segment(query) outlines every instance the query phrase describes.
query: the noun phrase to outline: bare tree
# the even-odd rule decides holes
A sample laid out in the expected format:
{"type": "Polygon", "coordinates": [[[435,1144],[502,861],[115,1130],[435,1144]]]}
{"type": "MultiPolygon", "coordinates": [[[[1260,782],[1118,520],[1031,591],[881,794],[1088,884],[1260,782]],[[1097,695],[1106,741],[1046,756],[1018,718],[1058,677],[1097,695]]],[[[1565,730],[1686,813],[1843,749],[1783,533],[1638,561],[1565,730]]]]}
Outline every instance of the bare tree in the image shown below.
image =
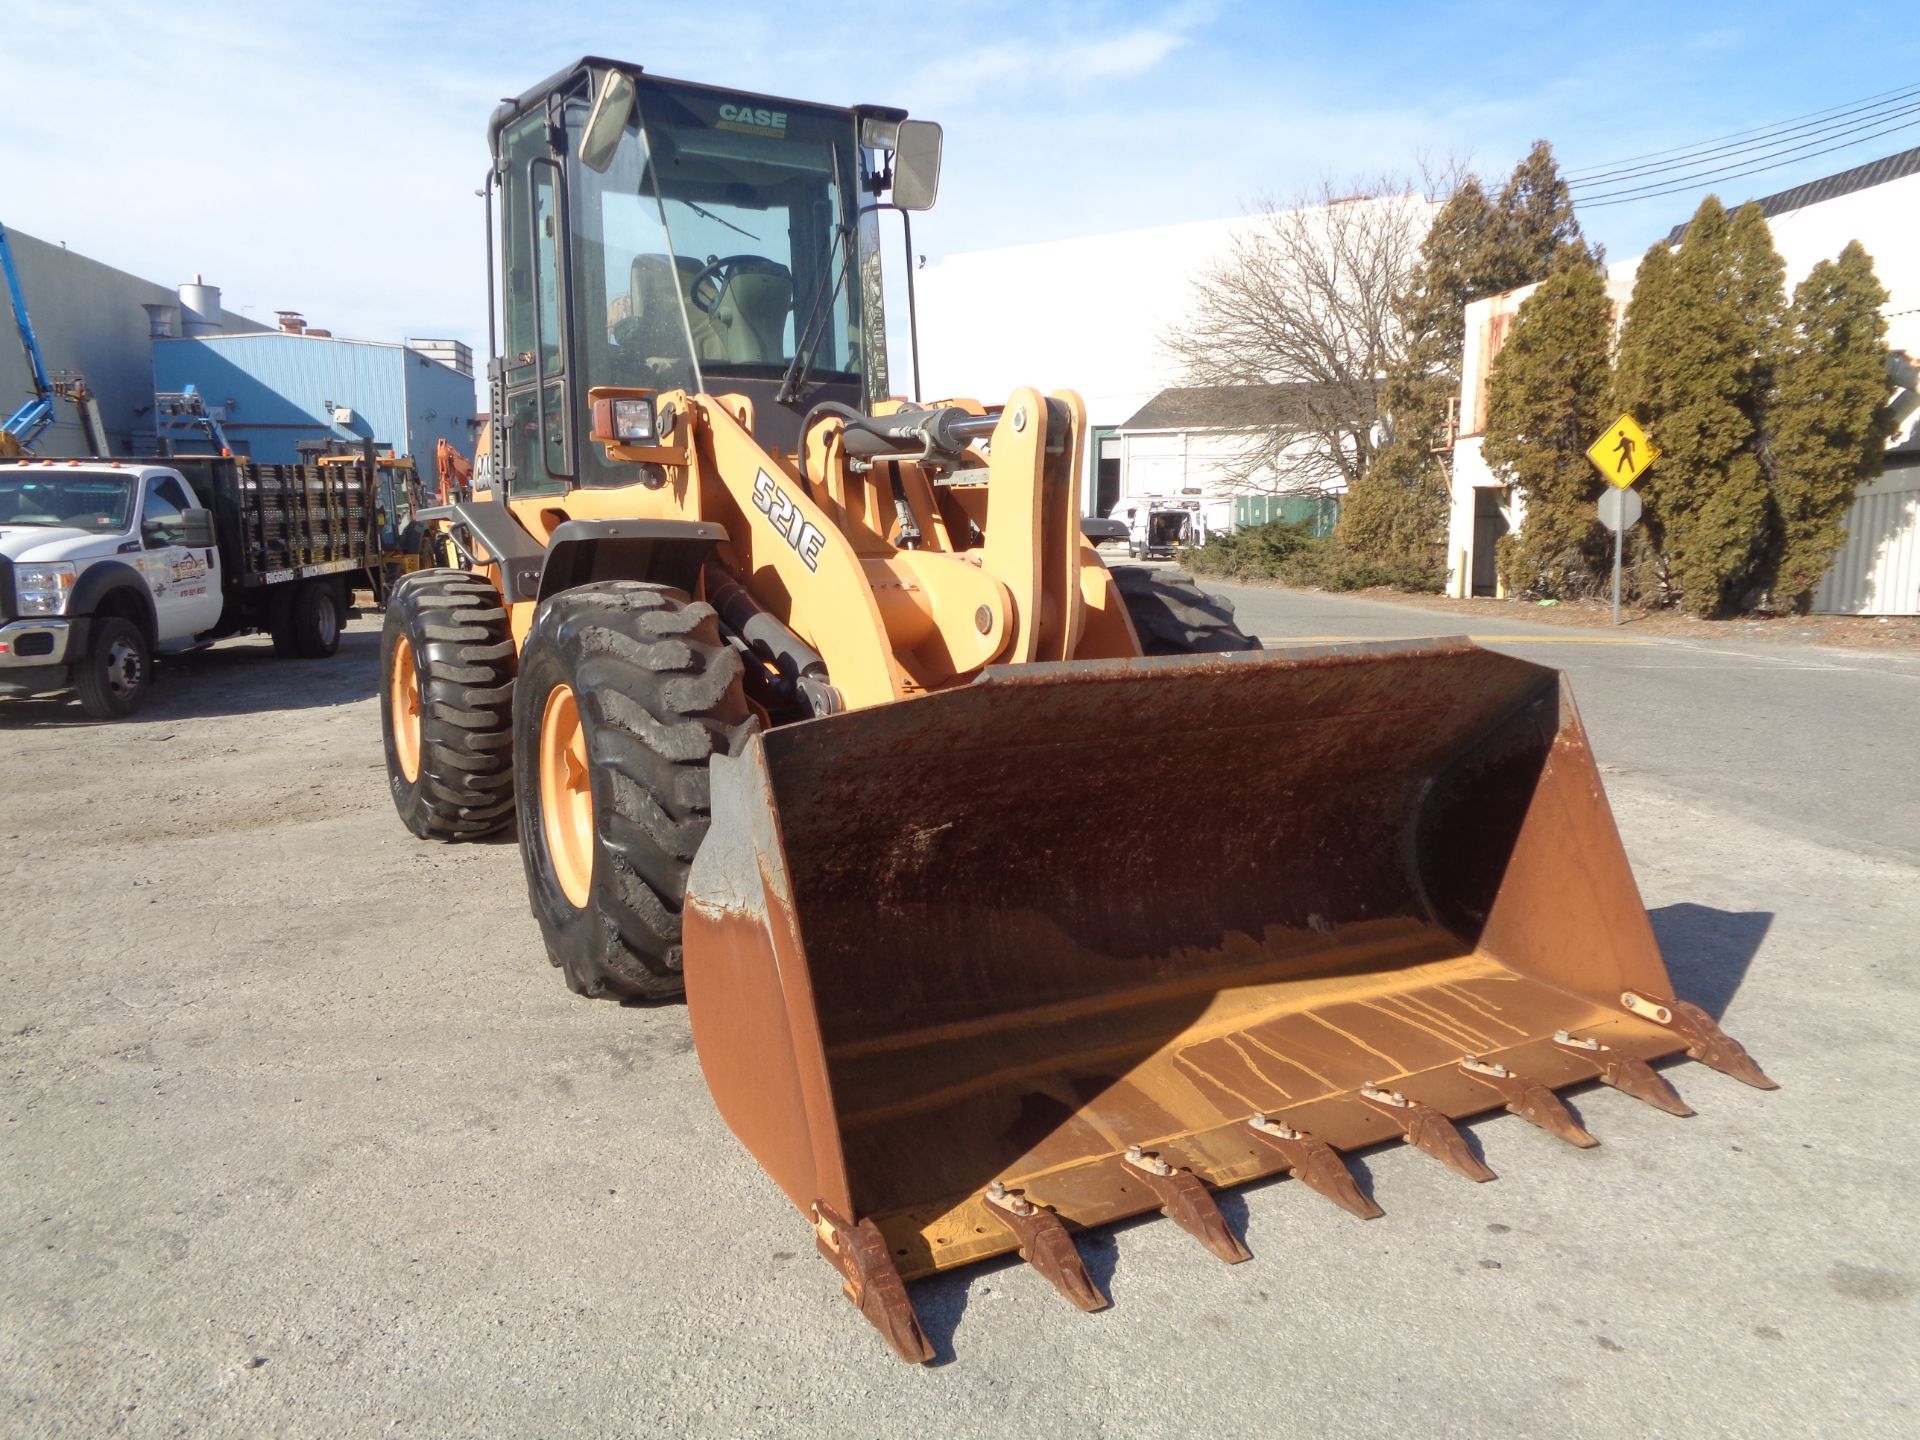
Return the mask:
{"type": "Polygon", "coordinates": [[[1362,476],[1381,438],[1382,380],[1400,353],[1402,333],[1394,305],[1420,264],[1420,247],[1435,206],[1412,185],[1387,179],[1352,193],[1327,184],[1284,205],[1266,204],[1251,227],[1234,239],[1228,256],[1198,277],[1189,319],[1161,339],[1181,367],[1186,384],[1214,391],[1208,407],[1213,423],[1244,433],[1245,441],[1226,465],[1225,481],[1236,488],[1269,491],[1317,490],[1362,476]]]}

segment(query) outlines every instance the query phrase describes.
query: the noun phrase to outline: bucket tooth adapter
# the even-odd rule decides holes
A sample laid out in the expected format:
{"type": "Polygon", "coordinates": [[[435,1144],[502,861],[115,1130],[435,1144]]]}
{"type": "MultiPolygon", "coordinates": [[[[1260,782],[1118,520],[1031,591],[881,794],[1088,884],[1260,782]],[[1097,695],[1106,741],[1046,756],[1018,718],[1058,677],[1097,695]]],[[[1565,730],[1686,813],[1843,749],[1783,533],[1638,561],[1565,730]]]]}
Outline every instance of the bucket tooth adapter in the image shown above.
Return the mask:
{"type": "Polygon", "coordinates": [[[905,1361],[931,1355],[906,1288],[914,1279],[1016,1251],[1081,1310],[1109,1303],[1075,1248],[1079,1232],[1160,1211],[1228,1263],[1247,1259],[1212,1192],[1282,1172],[1361,1219],[1380,1215],[1340,1155],[1404,1138],[1474,1181],[1493,1176],[1453,1122],[1503,1107],[1579,1146],[1592,1141],[1552,1092],[1595,1079],[1676,1114],[1687,1110],[1649,1063],[1683,1052],[1754,1086],[1772,1083],[1704,1013],[1674,996],[1571,697],[1557,672],[1455,639],[1265,650],[1179,571],[1105,565],[1093,542],[1113,525],[1081,517],[1089,418],[1077,394],[1019,389],[1000,402],[903,400],[887,371],[878,220],[928,207],[937,185],[939,129],[884,106],[839,109],[668,81],[624,63],[589,58],[501,106],[491,123],[496,315],[490,431],[469,489],[420,514],[432,533],[387,608],[381,693],[390,785],[401,819],[420,837],[459,841],[517,826],[529,897],[551,960],[581,995],[687,1003],[699,1060],[720,1116],[800,1213],[851,1301],[905,1361]]]}

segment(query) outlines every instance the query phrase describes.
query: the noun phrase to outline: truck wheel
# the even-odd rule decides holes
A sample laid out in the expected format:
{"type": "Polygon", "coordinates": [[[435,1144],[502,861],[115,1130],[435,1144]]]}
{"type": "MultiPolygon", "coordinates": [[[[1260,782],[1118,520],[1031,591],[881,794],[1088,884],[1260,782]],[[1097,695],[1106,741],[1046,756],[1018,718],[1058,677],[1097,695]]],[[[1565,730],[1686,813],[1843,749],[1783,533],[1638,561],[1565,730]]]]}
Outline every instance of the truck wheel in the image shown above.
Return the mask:
{"type": "MultiPolygon", "coordinates": [[[[292,596],[288,623],[293,654],[301,658],[329,658],[337,652],[343,623],[344,608],[338,583],[331,579],[315,579],[299,583],[292,596]]],[[[278,649],[280,636],[276,631],[275,640],[278,649]]]]}
{"type": "Polygon", "coordinates": [[[1183,570],[1153,570],[1118,565],[1110,570],[1146,655],[1172,655],[1261,649],[1260,642],[1240,629],[1235,620],[1232,600],[1201,590],[1183,570]]]}
{"type": "Polygon", "coordinates": [[[143,700],[151,677],[151,656],[147,640],[138,625],[124,618],[111,617],[95,621],[85,656],[75,668],[75,686],[83,709],[92,719],[106,721],[132,716],[143,700]]]}
{"type": "Polygon", "coordinates": [[[425,571],[402,578],[390,596],[382,632],[381,715],[389,788],[401,819],[417,837],[450,841],[483,837],[503,829],[513,818],[511,755],[515,652],[506,610],[496,589],[482,577],[455,571],[425,571]]]}
{"type": "Polygon", "coordinates": [[[710,759],[738,751],[755,726],[743,695],[741,661],[720,637],[714,609],[670,588],[634,582],[604,582],[563,592],[543,603],[526,643],[514,701],[514,755],[522,853],[532,906],[552,960],[576,993],[662,1001],[682,994],[681,919],[688,869],[710,823],[710,759]]]}

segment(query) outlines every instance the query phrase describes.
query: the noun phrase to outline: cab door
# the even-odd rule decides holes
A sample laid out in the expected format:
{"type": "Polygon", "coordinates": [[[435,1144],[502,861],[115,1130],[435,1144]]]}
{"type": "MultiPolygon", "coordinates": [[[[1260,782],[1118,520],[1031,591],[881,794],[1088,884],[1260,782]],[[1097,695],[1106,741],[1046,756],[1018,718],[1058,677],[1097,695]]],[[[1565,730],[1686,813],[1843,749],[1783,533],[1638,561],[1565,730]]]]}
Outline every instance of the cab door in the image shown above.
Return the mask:
{"type": "Polygon", "coordinates": [[[141,548],[138,564],[149,585],[155,605],[160,642],[188,639],[215,627],[223,605],[217,551],[214,547],[189,548],[182,543],[185,531],[184,511],[194,508],[182,482],[172,475],[150,476],[143,487],[139,532],[141,548]]]}

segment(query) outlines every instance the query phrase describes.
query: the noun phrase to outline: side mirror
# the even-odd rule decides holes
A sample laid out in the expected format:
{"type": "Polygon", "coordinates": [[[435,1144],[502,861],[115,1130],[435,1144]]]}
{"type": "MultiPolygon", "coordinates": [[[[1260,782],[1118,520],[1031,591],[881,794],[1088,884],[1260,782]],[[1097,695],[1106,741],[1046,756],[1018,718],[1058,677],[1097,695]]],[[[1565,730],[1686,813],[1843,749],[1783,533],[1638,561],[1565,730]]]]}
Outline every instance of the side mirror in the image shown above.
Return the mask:
{"type": "Polygon", "coordinates": [[[605,74],[583,130],[578,148],[578,157],[582,164],[597,173],[605,174],[611,165],[625,131],[635,100],[636,88],[632,77],[623,70],[613,69],[605,74]]]}
{"type": "Polygon", "coordinates": [[[894,176],[892,186],[892,200],[903,210],[924,211],[933,207],[938,191],[943,137],[941,127],[935,122],[906,120],[899,123],[894,146],[894,176]]]}
{"type": "Polygon", "coordinates": [[[215,545],[215,533],[213,513],[206,508],[193,508],[183,511],[179,543],[188,548],[207,548],[215,545]]]}

